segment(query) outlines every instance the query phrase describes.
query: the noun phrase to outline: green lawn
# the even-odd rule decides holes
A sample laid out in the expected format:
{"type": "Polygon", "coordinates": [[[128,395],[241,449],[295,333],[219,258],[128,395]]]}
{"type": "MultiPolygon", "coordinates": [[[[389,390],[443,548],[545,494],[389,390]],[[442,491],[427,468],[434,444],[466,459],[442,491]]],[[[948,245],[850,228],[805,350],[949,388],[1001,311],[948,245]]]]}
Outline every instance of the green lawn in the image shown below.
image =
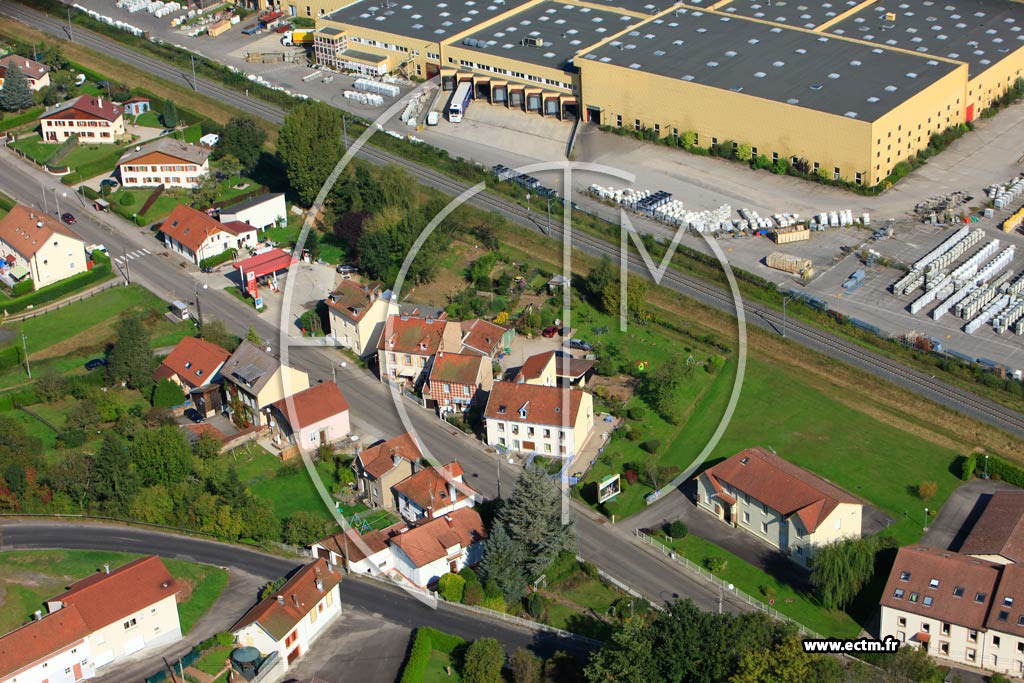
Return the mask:
{"type": "MultiPolygon", "coordinates": [[[[154,189],[127,189],[121,188],[110,195],[107,199],[116,212],[130,220],[133,215],[139,213],[154,189]],[[122,203],[126,196],[131,198],[130,203],[122,203]]],[[[139,217],[139,222],[144,223],[160,221],[168,215],[176,206],[185,201],[183,193],[174,190],[164,192],[149,209],[145,215],[139,217]]]]}
{"type": "MultiPolygon", "coordinates": [[[[334,519],[322,501],[301,460],[284,464],[275,456],[259,446],[249,446],[235,451],[227,457],[235,458],[240,479],[254,495],[271,503],[276,516],[283,520],[296,512],[303,510],[313,513],[327,520],[334,519]]],[[[333,475],[323,468],[319,471],[329,491],[332,486],[333,475]]]]}
{"type": "Polygon", "coordinates": [[[38,163],[43,164],[53,154],[60,145],[59,143],[44,143],[38,133],[23,137],[10,146],[26,155],[38,163]]]}
{"type": "Polygon", "coordinates": [[[422,683],[461,683],[461,677],[459,671],[456,670],[451,656],[440,651],[434,650],[431,655],[422,679],[422,683]],[[448,675],[445,667],[451,667],[452,674],[448,675]]]}
{"type": "Polygon", "coordinates": [[[706,569],[705,560],[713,556],[725,558],[727,562],[726,569],[719,574],[720,578],[733,584],[740,590],[767,604],[772,597],[776,601],[772,607],[808,628],[826,637],[853,638],[860,631],[860,625],[844,611],[824,609],[786,583],[779,580],[714,544],[692,535],[672,541],[670,545],[677,552],[706,569]],[[768,596],[762,592],[762,587],[767,588],[768,596]]]}
{"type": "MultiPolygon", "coordinates": [[[[0,587],[4,595],[4,609],[0,611],[0,632],[6,632],[29,620],[36,609],[44,609],[42,602],[60,593],[72,582],[85,578],[102,569],[104,562],[114,567],[122,565],[142,555],[101,551],[75,550],[47,550],[43,551],[12,551],[0,553],[0,587]]],[[[187,602],[179,604],[178,609],[183,633],[188,633],[201,615],[209,609],[227,585],[227,572],[216,567],[177,560],[164,559],[167,568],[176,579],[192,587],[192,594],[187,602]]]]}
{"type": "MultiPolygon", "coordinates": [[[[82,165],[106,158],[110,159],[111,162],[109,170],[113,170],[122,150],[111,144],[79,144],[76,149],[69,154],[62,162],[72,168],[77,168],[82,165]]],[[[98,171],[95,175],[101,175],[98,171]]]]}
{"type": "Polygon", "coordinates": [[[159,115],[151,110],[136,117],[134,123],[140,126],[146,127],[157,128],[163,127],[159,115]]]}
{"type": "MultiPolygon", "coordinates": [[[[288,213],[288,223],[285,227],[268,229],[262,234],[263,238],[277,243],[282,246],[295,247],[304,221],[303,217],[288,213]]],[[[319,232],[321,259],[328,263],[341,263],[350,259],[351,249],[332,234],[327,234],[319,232]]]]}
{"type": "Polygon", "coordinates": [[[225,663],[235,646],[215,646],[206,652],[194,665],[199,670],[214,676],[220,673],[225,667],[225,663]]]}

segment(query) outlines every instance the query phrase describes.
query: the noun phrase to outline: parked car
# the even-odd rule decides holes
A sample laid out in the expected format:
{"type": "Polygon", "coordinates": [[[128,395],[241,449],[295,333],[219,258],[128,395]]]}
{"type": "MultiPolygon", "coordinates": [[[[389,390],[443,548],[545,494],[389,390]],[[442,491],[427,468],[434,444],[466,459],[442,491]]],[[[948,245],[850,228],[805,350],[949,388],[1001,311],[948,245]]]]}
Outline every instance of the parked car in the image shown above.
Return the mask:
{"type": "Polygon", "coordinates": [[[107,366],[107,360],[103,358],[96,358],[86,362],[84,367],[88,371],[92,371],[107,366]]]}
{"type": "Polygon", "coordinates": [[[593,346],[589,343],[579,339],[570,339],[567,345],[571,348],[586,351],[593,351],[593,346]]]}
{"type": "Polygon", "coordinates": [[[348,274],[357,273],[358,269],[355,265],[349,264],[341,264],[336,267],[336,272],[340,274],[348,274]]]}
{"type": "Polygon", "coordinates": [[[197,424],[201,423],[205,421],[205,417],[199,413],[196,409],[192,408],[188,408],[184,413],[185,417],[194,423],[197,424]]]}
{"type": "Polygon", "coordinates": [[[101,187],[105,186],[109,186],[113,189],[118,187],[120,183],[117,179],[113,178],[106,178],[100,181],[100,185],[101,187]]]}
{"type": "Polygon", "coordinates": [[[203,273],[213,273],[213,268],[212,268],[208,266],[204,266],[200,268],[203,273]]]}
{"type": "Polygon", "coordinates": [[[74,215],[70,212],[66,212],[61,215],[61,219],[64,223],[68,225],[72,225],[76,223],[76,219],[74,215]]]}
{"type": "Polygon", "coordinates": [[[552,325],[545,328],[542,332],[542,336],[546,338],[552,338],[558,333],[559,329],[557,326],[552,325]]]}

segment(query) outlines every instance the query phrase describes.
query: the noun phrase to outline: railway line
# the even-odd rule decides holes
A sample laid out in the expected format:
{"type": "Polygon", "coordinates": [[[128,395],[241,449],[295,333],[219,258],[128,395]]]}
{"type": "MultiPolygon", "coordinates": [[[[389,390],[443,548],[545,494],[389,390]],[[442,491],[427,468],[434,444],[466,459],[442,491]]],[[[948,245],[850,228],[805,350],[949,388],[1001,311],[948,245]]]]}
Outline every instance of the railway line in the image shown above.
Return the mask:
{"type": "MultiPolygon", "coordinates": [[[[785,319],[777,312],[748,305],[745,307],[748,323],[778,332],[785,326],[787,338],[916,392],[944,406],[985,422],[1020,438],[1024,438],[1024,417],[1021,413],[927,375],[852,342],[791,318],[785,319]]],[[[284,122],[285,111],[278,106],[247,96],[219,83],[201,78],[193,85],[191,74],[158,59],[122,46],[108,38],[77,26],[74,30],[75,42],[137,67],[172,82],[198,88],[199,92],[218,98],[222,102],[276,124],[284,122]]],[[[381,149],[368,145],[359,150],[358,156],[375,164],[393,164],[408,170],[423,183],[451,196],[456,196],[469,188],[466,184],[381,149]]],[[[707,305],[735,314],[734,301],[729,293],[697,278],[669,268],[661,284],[707,305]]],[[[0,12],[57,37],[66,39],[66,24],[58,19],[8,0],[0,0],[0,12]]],[[[469,201],[477,207],[498,213],[521,225],[540,230],[539,216],[512,202],[488,193],[480,193],[469,201]]],[[[593,255],[618,258],[618,246],[584,233],[573,234],[573,246],[593,255]]],[[[638,256],[630,255],[629,268],[637,274],[647,275],[646,266],[638,256]]],[[[557,221],[551,225],[551,237],[562,237],[561,227],[557,221]]]]}

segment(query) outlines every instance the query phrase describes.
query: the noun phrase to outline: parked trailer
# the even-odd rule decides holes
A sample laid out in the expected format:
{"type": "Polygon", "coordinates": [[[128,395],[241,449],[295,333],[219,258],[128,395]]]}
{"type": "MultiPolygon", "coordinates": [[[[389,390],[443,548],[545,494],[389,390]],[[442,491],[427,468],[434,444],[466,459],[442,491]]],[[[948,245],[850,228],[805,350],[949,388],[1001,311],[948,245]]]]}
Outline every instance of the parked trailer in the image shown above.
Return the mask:
{"type": "Polygon", "coordinates": [[[766,257],[766,264],[768,267],[792,274],[797,274],[808,271],[812,268],[812,261],[809,259],[795,256],[779,252],[773,252],[766,257]]]}
{"type": "Polygon", "coordinates": [[[456,89],[451,98],[448,109],[448,117],[450,122],[455,123],[460,123],[472,97],[472,84],[468,82],[462,82],[456,89]]]}

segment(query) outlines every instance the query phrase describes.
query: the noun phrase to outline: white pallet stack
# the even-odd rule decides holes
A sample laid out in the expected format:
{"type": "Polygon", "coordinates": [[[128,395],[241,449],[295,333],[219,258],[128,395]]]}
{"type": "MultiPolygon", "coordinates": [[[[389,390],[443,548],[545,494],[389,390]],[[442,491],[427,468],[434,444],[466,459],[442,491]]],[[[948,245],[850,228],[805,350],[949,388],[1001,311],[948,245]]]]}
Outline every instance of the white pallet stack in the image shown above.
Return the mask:
{"type": "Polygon", "coordinates": [[[1000,240],[994,239],[988,243],[955,270],[951,275],[957,286],[961,286],[975,276],[982,264],[996,253],[1000,244],[1000,240]]]}
{"type": "Polygon", "coordinates": [[[1017,295],[1024,292],[1024,273],[1021,273],[1011,282],[1005,286],[1004,293],[1012,295],[1017,295]]]}
{"type": "Polygon", "coordinates": [[[1015,251],[1015,245],[1010,245],[991,261],[980,270],[977,276],[979,282],[987,282],[993,278],[1011,263],[1013,259],[1015,251]]]}
{"type": "Polygon", "coordinates": [[[978,330],[983,325],[997,315],[1009,305],[1010,297],[1004,295],[989,305],[977,316],[964,326],[964,332],[968,334],[972,334],[978,330]]]}
{"type": "Polygon", "coordinates": [[[354,82],[353,87],[356,91],[361,91],[389,97],[398,97],[401,89],[397,86],[361,78],[354,82]]]}
{"type": "Polygon", "coordinates": [[[910,313],[915,315],[921,311],[925,306],[929,305],[935,300],[942,288],[951,283],[951,278],[946,276],[932,287],[926,290],[927,291],[910,305],[910,313]]]}
{"type": "Polygon", "coordinates": [[[1011,296],[1011,304],[1005,312],[993,319],[993,328],[996,333],[1001,334],[1008,328],[1010,328],[1024,317],[1024,300],[1015,300],[1011,296]]]}
{"type": "Polygon", "coordinates": [[[989,287],[982,287],[962,302],[954,307],[954,314],[966,320],[972,319],[982,308],[986,306],[997,296],[997,292],[993,289],[989,287]]]}
{"type": "Polygon", "coordinates": [[[966,237],[970,231],[967,226],[961,228],[955,233],[944,241],[937,247],[913,264],[913,269],[918,270],[923,270],[937,258],[951,249],[957,243],[966,237]]]}
{"type": "Polygon", "coordinates": [[[978,288],[973,284],[956,291],[931,312],[931,316],[933,320],[938,320],[944,316],[950,310],[974,292],[978,288]]]}
{"type": "Polygon", "coordinates": [[[982,241],[984,234],[983,230],[978,229],[953,245],[949,250],[935,258],[926,270],[936,270],[945,268],[953,263],[964,255],[970,249],[982,241]]]}

